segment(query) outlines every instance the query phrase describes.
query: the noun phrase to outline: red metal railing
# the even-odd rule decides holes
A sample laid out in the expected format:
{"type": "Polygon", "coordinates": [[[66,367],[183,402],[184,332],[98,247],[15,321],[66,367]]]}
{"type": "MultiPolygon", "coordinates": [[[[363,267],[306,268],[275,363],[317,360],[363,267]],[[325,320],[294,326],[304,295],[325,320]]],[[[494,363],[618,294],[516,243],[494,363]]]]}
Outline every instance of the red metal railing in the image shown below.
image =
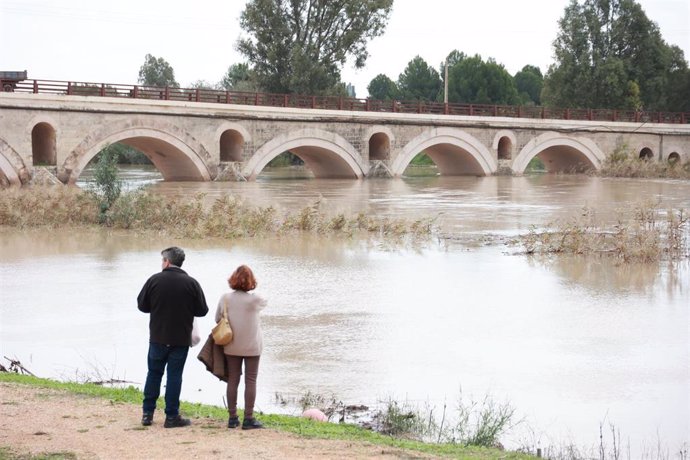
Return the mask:
{"type": "Polygon", "coordinates": [[[536,106],[516,106],[416,101],[388,101],[330,96],[312,96],[289,94],[253,93],[191,88],[156,87],[133,85],[42,80],[25,80],[14,83],[14,92],[27,93],[131,98],[138,99],[164,100],[277,107],[394,113],[406,113],[541,119],[609,121],[647,123],[664,123],[685,124],[690,123],[690,112],[658,112],[608,109],[561,109],[536,106]]]}

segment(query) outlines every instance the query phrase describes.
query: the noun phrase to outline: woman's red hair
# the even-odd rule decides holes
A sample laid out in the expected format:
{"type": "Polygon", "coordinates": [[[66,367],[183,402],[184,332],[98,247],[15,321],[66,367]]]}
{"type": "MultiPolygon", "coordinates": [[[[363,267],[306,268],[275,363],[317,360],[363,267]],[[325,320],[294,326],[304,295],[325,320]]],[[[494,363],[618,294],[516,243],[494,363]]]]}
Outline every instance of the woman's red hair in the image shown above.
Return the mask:
{"type": "Polygon", "coordinates": [[[230,287],[234,290],[239,290],[243,291],[248,292],[256,288],[257,282],[252,271],[249,267],[245,265],[241,265],[234,271],[228,280],[230,287]]]}

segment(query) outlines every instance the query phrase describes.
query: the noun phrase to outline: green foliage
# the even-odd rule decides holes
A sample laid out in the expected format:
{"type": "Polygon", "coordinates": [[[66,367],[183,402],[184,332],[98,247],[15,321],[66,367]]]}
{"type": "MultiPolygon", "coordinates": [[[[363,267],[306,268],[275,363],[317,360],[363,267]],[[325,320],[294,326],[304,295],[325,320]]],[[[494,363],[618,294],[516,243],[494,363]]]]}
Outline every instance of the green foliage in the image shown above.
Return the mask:
{"type": "Polygon", "coordinates": [[[270,161],[267,165],[269,167],[283,167],[303,165],[304,163],[300,157],[296,155],[291,152],[287,151],[277,156],[270,161]]]}
{"type": "Polygon", "coordinates": [[[405,436],[420,436],[424,431],[426,424],[422,416],[414,409],[391,399],[385,405],[384,409],[375,415],[375,419],[377,423],[377,431],[389,435],[398,437],[405,436]]]}
{"type": "Polygon", "coordinates": [[[410,164],[416,166],[427,166],[435,164],[431,158],[425,152],[421,152],[415,156],[411,161],[410,164]]]}
{"type": "Polygon", "coordinates": [[[526,65],[520,71],[515,74],[514,79],[515,84],[518,94],[520,105],[540,105],[541,101],[541,95],[543,84],[543,76],[539,68],[531,65],[526,65]]]}
{"type": "Polygon", "coordinates": [[[500,104],[509,105],[518,103],[518,94],[514,79],[501,64],[497,64],[491,57],[485,62],[479,54],[469,58],[462,53],[454,53],[453,60],[449,59],[448,82],[448,102],[456,102],[486,104],[500,104]]]}
{"type": "Polygon", "coordinates": [[[178,88],[179,86],[174,77],[174,71],[170,64],[162,58],[157,58],[148,53],[145,57],[145,63],[140,67],[138,80],[140,84],[148,86],[165,87],[169,87],[178,88]]]}
{"type": "Polygon", "coordinates": [[[548,105],[561,107],[638,108],[649,110],[677,110],[689,107],[687,100],[677,104],[677,93],[688,82],[688,65],[679,47],[666,45],[656,24],[650,20],[637,2],[633,0],[571,0],[559,22],[559,34],[554,43],[555,62],[550,68],[544,82],[543,102],[548,105]],[[638,85],[639,93],[632,87],[631,83],[638,85]]]}
{"type": "Polygon", "coordinates": [[[219,84],[221,88],[231,91],[246,92],[258,92],[259,88],[256,82],[256,76],[247,63],[238,63],[230,66],[219,84]]]}
{"type": "Polygon", "coordinates": [[[640,95],[640,89],[638,84],[634,81],[629,81],[628,84],[627,93],[624,107],[630,109],[639,111],[643,109],[643,104],[640,95]]]}
{"type": "Polygon", "coordinates": [[[420,56],[417,56],[410,61],[405,69],[400,75],[398,79],[398,86],[401,100],[409,100],[436,101],[441,94],[442,88],[442,81],[437,71],[432,67],[420,56]]]}
{"type": "Polygon", "coordinates": [[[189,88],[198,89],[210,90],[214,90],[218,89],[216,85],[205,80],[201,79],[193,82],[189,85],[189,88]]]}
{"type": "Polygon", "coordinates": [[[102,223],[107,223],[108,217],[108,212],[120,195],[122,184],[118,177],[118,170],[117,166],[118,156],[117,150],[108,146],[99,153],[99,157],[94,172],[94,182],[93,191],[99,199],[99,221],[102,223]]]}
{"type": "Polygon", "coordinates": [[[348,58],[354,59],[355,68],[362,68],[368,56],[366,47],[369,40],[383,34],[394,0],[343,0],[336,2],[314,2],[306,0],[249,0],[240,17],[240,24],[248,36],[238,41],[237,48],[247,59],[255,72],[257,84],[265,91],[279,93],[330,94],[339,90],[340,70],[348,58]]]}
{"type": "Polygon", "coordinates": [[[459,398],[457,410],[458,416],[456,424],[450,435],[459,443],[468,446],[497,447],[501,436],[516,423],[514,419],[516,410],[508,403],[498,403],[491,397],[487,395],[480,403],[474,400],[465,401],[461,393],[459,398]]]}
{"type": "Polygon", "coordinates": [[[531,159],[526,168],[526,172],[544,172],[546,171],[546,167],[542,161],[539,157],[536,156],[531,159]]]}
{"type": "Polygon", "coordinates": [[[399,99],[399,90],[396,83],[384,74],[380,74],[373,78],[367,87],[368,92],[370,97],[377,100],[394,100],[399,99]]]}
{"type": "Polygon", "coordinates": [[[15,449],[8,447],[0,447],[0,460],[77,460],[78,458],[76,454],[72,452],[61,451],[57,452],[44,452],[36,454],[20,454],[15,449]]]}
{"type": "MultiPolygon", "coordinates": [[[[109,144],[108,151],[116,156],[116,162],[119,164],[152,164],[151,160],[142,152],[125,144],[119,143],[109,144]]],[[[91,161],[90,163],[97,164],[100,160],[103,150],[96,155],[91,161]]]]}

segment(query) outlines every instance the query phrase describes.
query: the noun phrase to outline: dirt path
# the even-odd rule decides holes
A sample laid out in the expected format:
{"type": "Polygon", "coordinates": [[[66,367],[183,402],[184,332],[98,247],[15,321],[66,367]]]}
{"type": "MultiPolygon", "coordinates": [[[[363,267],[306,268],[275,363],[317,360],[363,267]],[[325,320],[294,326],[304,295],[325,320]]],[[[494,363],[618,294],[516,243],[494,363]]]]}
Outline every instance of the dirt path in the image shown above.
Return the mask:
{"type": "Polygon", "coordinates": [[[0,447],[11,448],[16,454],[61,452],[74,454],[79,459],[198,459],[243,458],[277,459],[294,458],[304,459],[329,458],[429,458],[424,455],[358,442],[307,439],[269,429],[248,431],[226,429],[224,421],[192,419],[193,425],[189,428],[163,429],[160,413],[150,428],[140,426],[140,409],[130,404],[113,404],[109,400],[17,384],[0,383],[0,447]]]}

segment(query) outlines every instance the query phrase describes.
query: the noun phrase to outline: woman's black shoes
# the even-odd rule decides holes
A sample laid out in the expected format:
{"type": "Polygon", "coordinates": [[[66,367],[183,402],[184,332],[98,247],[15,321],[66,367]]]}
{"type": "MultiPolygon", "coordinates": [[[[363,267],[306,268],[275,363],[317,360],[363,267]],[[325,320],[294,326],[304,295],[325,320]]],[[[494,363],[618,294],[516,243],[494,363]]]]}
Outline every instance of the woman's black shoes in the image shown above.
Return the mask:
{"type": "Polygon", "coordinates": [[[232,417],[231,415],[228,420],[228,425],[227,423],[228,428],[234,429],[240,425],[239,418],[236,416],[232,417]]]}
{"type": "Polygon", "coordinates": [[[264,428],[263,424],[254,418],[245,418],[243,421],[242,426],[242,430],[258,429],[263,428],[264,428]]]}

